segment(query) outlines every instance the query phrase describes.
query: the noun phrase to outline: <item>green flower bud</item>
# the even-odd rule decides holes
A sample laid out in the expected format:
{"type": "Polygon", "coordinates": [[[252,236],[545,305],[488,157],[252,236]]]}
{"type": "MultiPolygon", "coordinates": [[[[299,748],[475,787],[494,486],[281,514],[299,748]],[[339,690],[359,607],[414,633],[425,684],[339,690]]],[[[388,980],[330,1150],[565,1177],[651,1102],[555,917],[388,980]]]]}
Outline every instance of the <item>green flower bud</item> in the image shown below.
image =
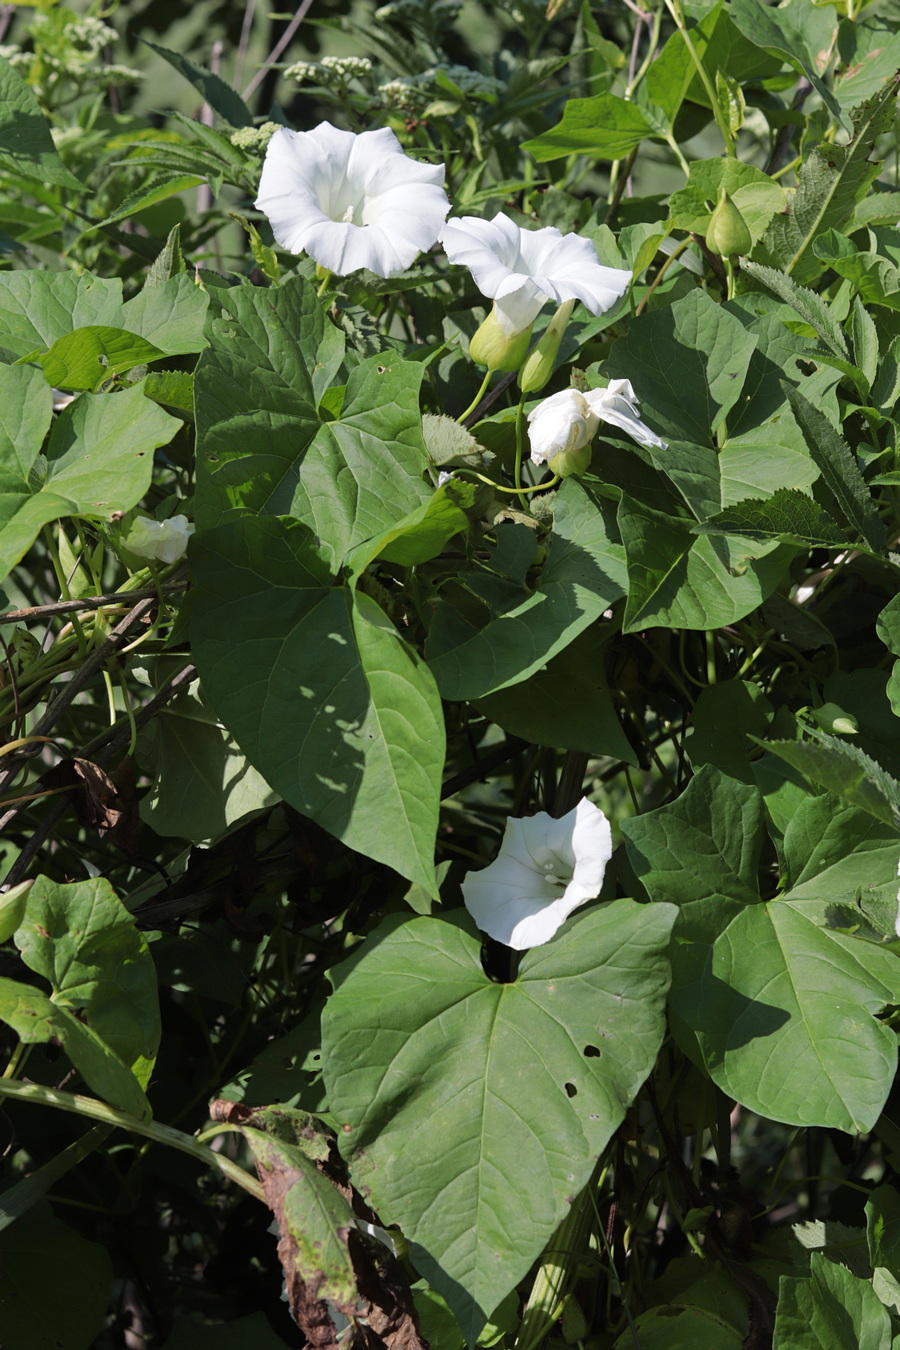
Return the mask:
{"type": "Polygon", "coordinates": [[[723,257],[748,254],[752,246],[752,237],[740,211],[722,186],[718,203],[712,214],[706,234],[706,244],[711,252],[723,257]]]}
{"type": "Polygon", "coordinates": [[[532,325],[511,336],[504,331],[496,315],[495,308],[491,312],[476,331],[470,343],[469,354],[474,363],[486,366],[491,372],[498,371],[509,373],[518,370],[526,356],[531,335],[532,325]]]}
{"type": "Polygon", "coordinates": [[[521,368],[518,380],[522,393],[539,392],[548,381],[553,371],[560,344],[575,304],[575,300],[568,300],[561,305],[534,349],[528,356],[521,368]]]}
{"type": "Polygon", "coordinates": [[[546,462],[552,473],[561,478],[575,475],[579,476],[585,473],[590,465],[592,457],[592,444],[588,444],[575,449],[562,451],[546,462]]]}
{"type": "Polygon", "coordinates": [[[853,735],[858,732],[858,723],[854,714],[848,713],[835,703],[827,702],[816,708],[810,708],[808,712],[813,721],[825,731],[831,734],[853,735]]]}

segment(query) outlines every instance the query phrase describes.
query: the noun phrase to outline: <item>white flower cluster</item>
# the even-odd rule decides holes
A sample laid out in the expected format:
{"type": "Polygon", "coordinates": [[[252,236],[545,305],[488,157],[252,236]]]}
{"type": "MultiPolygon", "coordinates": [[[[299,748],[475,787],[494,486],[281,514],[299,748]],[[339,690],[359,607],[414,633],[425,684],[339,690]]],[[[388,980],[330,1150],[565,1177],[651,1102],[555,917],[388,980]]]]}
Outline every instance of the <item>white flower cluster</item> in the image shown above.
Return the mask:
{"type": "MultiPolygon", "coordinates": [[[[392,0],[375,10],[375,17],[382,21],[408,22],[423,19],[423,7],[420,0],[392,0]]],[[[435,0],[427,9],[428,18],[439,27],[448,26],[455,21],[462,9],[462,0],[435,0]]]]}
{"type": "Polygon", "coordinates": [[[33,59],[32,53],[24,52],[17,44],[2,44],[0,47],[0,56],[15,68],[29,66],[33,59]]]}
{"type": "Polygon", "coordinates": [[[117,42],[118,35],[115,29],[93,16],[84,16],[66,25],[66,36],[70,42],[79,47],[87,54],[93,57],[100,53],[103,48],[117,42]]]}
{"type": "Polygon", "coordinates": [[[254,152],[264,152],[272,136],[279,128],[279,123],[269,121],[264,123],[259,127],[243,127],[232,132],[229,138],[232,145],[236,148],[254,152]]]}
{"type": "Polygon", "coordinates": [[[372,72],[372,63],[368,58],[356,57],[338,57],[326,56],[319,62],[297,62],[287,68],[284,73],[287,78],[294,79],[299,83],[314,82],[321,85],[339,87],[344,86],[354,79],[363,79],[372,72]]]}
{"type": "Polygon", "coordinates": [[[379,87],[378,91],[387,105],[406,110],[414,110],[423,106],[434,97],[447,96],[447,92],[438,83],[439,74],[444,74],[466,95],[487,97],[496,96],[502,93],[504,88],[502,81],[465,66],[453,64],[438,64],[415,76],[391,81],[379,87]]]}

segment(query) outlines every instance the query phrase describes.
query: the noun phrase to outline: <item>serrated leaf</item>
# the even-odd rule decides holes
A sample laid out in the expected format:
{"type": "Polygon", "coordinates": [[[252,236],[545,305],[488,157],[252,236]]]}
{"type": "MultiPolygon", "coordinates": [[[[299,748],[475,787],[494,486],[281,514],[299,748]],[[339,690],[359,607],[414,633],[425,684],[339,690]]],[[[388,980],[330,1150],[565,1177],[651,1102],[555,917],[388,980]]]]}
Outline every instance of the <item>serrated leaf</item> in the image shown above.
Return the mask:
{"type": "Polygon", "coordinates": [[[868,487],[847,444],[826,417],[795,388],[785,382],[782,386],[810,453],[845,518],[862,537],[874,553],[883,554],[886,546],[885,528],[871,498],[868,487]]]}
{"type": "Polygon", "coordinates": [[[203,66],[179,53],[143,38],[139,39],[162,57],[191,83],[203,97],[204,101],[227,122],[234,128],[252,127],[254,123],[253,114],[240,96],[221,78],[203,66]]]}
{"type": "Polygon", "coordinates": [[[164,174],[147,185],[137,189],[128,196],[114,212],[100,221],[88,227],[85,234],[127,218],[180,192],[199,186],[205,180],[195,174],[182,174],[164,174]]]}
{"type": "Polygon", "coordinates": [[[849,354],[843,332],[827,302],[819,295],[782,272],[748,260],[742,266],[742,270],[791,307],[810,325],[834,355],[847,359],[849,354]]]}
{"type": "Polygon", "coordinates": [[[855,364],[863,371],[868,388],[875,384],[879,358],[879,341],[876,326],[873,319],[858,296],[854,300],[852,315],[852,334],[855,364]]]}
{"type": "MultiPolygon", "coordinates": [[[[878,173],[878,162],[870,159],[878,138],[892,123],[899,75],[886,82],[880,91],[853,112],[853,137],[846,146],[827,145],[814,149],[800,170],[797,189],[791,201],[789,213],[773,220],[759,248],[757,259],[781,268],[802,283],[815,279],[824,269],[825,264],[815,257],[811,247],[816,238],[830,228],[842,229],[850,219],[857,202],[863,197],[878,173]]],[[[753,13],[768,15],[771,11],[762,9],[752,0],[741,0],[753,13]]]]}
{"type": "Polygon", "coordinates": [[[733,504],[706,522],[693,527],[695,534],[718,534],[733,535],[762,542],[776,540],[807,547],[829,547],[846,546],[850,541],[847,532],[815,501],[798,490],[780,489],[766,500],[749,499],[733,504]]]}
{"type": "Polygon", "coordinates": [[[157,287],[162,285],[173,277],[187,271],[181,247],[180,231],[181,227],[180,222],[174,225],[170,231],[165,245],[146,273],[144,287],[157,287]]]}
{"type": "Polygon", "coordinates": [[[571,919],[553,941],[524,955],[515,983],[492,984],[480,965],[480,941],[468,916],[387,921],[361,953],[331,972],[335,988],[323,1014],[323,1062],[332,1113],[342,1126],[337,1135],[356,1184],[367,1191],[383,1220],[398,1223],[411,1242],[414,1265],[447,1300],[471,1344],[498,1303],[523,1277],[590,1176],[595,1161],[652,1067],[663,1033],[662,1007],[668,976],[666,951],[675,908],[619,900],[571,919]],[[436,1149],[426,1121],[441,1121],[441,1132],[454,1146],[436,1149]],[[528,1176],[525,1191],[515,1179],[528,1176]],[[413,979],[417,997],[407,997],[413,979]]]}
{"type": "Polygon", "coordinates": [[[878,764],[852,743],[831,736],[824,732],[816,732],[814,741],[765,741],[765,748],[819,784],[865,810],[883,823],[900,828],[900,784],[878,764]]]}

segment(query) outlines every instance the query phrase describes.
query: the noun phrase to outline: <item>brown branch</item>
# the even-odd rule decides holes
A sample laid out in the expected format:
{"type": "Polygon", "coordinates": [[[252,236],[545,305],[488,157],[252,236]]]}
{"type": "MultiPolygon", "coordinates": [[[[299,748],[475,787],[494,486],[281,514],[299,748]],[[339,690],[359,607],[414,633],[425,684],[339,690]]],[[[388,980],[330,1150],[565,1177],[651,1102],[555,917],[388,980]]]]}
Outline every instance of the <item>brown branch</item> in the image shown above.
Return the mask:
{"type": "MultiPolygon", "coordinates": [[[[40,621],[53,616],[98,609],[112,605],[130,605],[139,600],[158,597],[160,592],[155,588],[150,587],[129,592],[118,592],[50,603],[0,614],[0,625],[19,622],[40,621]]],[[[161,588],[163,595],[184,586],[184,579],[178,581],[173,579],[161,588]]]]}

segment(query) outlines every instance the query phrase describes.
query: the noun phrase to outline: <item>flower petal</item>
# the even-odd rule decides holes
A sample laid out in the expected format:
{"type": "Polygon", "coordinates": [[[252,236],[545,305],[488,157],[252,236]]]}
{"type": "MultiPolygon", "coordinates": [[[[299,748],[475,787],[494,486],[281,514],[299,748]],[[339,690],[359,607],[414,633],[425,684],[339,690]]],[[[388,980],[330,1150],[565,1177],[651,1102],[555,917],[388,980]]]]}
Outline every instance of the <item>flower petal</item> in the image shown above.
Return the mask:
{"type": "Polygon", "coordinates": [[[604,814],[585,798],[574,810],[558,820],[543,812],[527,818],[509,818],[497,859],[481,872],[468,874],[461,885],[465,904],[482,931],[519,951],[548,942],[573,910],[598,894],[612,850],[611,830],[604,814]]]}
{"type": "Polygon", "coordinates": [[[394,133],[387,128],[358,134],[341,130],[324,121],[312,132],[294,132],[282,127],[271,138],[264,163],[256,206],[268,215],[277,243],[294,253],[307,252],[318,263],[341,276],[364,267],[386,278],[409,267],[418,253],[435,243],[450,205],[442,187],[444,167],[419,163],[405,154],[394,133]]]}
{"type": "Polygon", "coordinates": [[[666,443],[640,419],[636,397],[629,380],[610,381],[609,388],[586,391],[584,397],[591,410],[601,421],[615,426],[629,434],[638,444],[665,449],[666,443]]]}
{"type": "Polygon", "coordinates": [[[532,231],[519,228],[502,212],[491,222],[467,216],[449,221],[441,233],[441,242],[451,262],[468,266],[480,291],[487,297],[504,302],[496,307],[502,324],[518,325],[509,332],[518,331],[534,320],[545,298],[581,300],[588,310],[597,315],[612,307],[626,290],[631,278],[630,271],[602,266],[590,241],[573,234],[563,235],[553,226],[532,231]],[[524,283],[528,283],[526,295],[520,294],[524,283]]]}

